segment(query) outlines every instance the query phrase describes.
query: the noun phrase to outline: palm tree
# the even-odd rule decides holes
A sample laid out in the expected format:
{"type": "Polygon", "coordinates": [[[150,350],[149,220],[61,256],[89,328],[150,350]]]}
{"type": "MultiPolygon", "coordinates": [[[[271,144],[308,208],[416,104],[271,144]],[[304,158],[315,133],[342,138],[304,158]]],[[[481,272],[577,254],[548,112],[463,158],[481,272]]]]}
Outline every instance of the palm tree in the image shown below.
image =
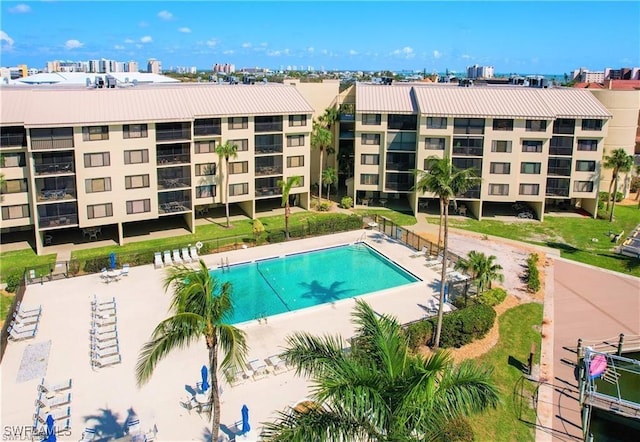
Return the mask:
{"type": "Polygon", "coordinates": [[[609,188],[609,196],[607,200],[606,210],[609,210],[609,204],[612,199],[613,201],[609,221],[612,222],[616,199],[616,195],[618,191],[618,180],[619,174],[629,172],[633,166],[634,160],[632,155],[627,154],[625,150],[621,148],[619,148],[612,151],[609,155],[605,155],[603,166],[609,169],[613,169],[612,174],[612,179],[609,188]]]}
{"type": "Polygon", "coordinates": [[[333,136],[331,131],[318,122],[313,122],[313,129],[311,137],[311,147],[320,151],[320,161],[319,168],[320,166],[319,179],[319,203],[321,199],[322,187],[323,157],[325,149],[328,153],[332,153],[333,136]]]}
{"type": "Polygon", "coordinates": [[[375,441],[379,442],[433,440],[442,435],[443,429],[455,418],[481,412],[500,403],[496,388],[490,380],[491,368],[480,368],[471,361],[466,361],[455,367],[448,352],[439,351],[428,357],[411,353],[400,323],[389,315],[378,315],[365,301],[357,300],[352,320],[357,330],[357,338],[353,339],[350,351],[344,351],[341,336],[314,336],[305,332],[299,332],[289,337],[283,358],[295,368],[297,374],[310,376],[313,390],[310,396],[317,405],[312,405],[301,411],[293,409],[279,414],[274,422],[264,424],[263,440],[295,442],[320,441],[375,441]]]}
{"type": "Polygon", "coordinates": [[[439,347],[442,324],[447,264],[448,240],[448,218],[449,202],[455,199],[456,195],[462,194],[479,182],[473,169],[459,169],[455,167],[447,156],[440,158],[436,156],[429,156],[426,161],[426,171],[416,170],[417,180],[414,189],[420,192],[431,192],[438,196],[440,201],[441,219],[445,222],[440,224],[444,231],[443,254],[438,315],[434,345],[435,349],[439,347]]]}
{"type": "Polygon", "coordinates": [[[223,191],[223,196],[225,201],[226,211],[226,227],[229,228],[230,226],[229,215],[229,203],[228,199],[229,189],[229,158],[237,158],[237,152],[238,146],[227,141],[223,144],[218,144],[215,149],[215,150],[221,160],[223,157],[225,161],[225,183],[223,191]]]}
{"type": "Polygon", "coordinates": [[[336,183],[338,179],[337,174],[335,168],[331,167],[329,167],[324,170],[322,174],[322,178],[324,182],[327,186],[327,200],[330,200],[330,189],[332,185],[336,183]]]}
{"type": "Polygon", "coordinates": [[[300,185],[301,181],[301,176],[292,176],[287,178],[287,180],[280,180],[276,183],[282,190],[282,206],[285,207],[285,233],[287,241],[290,237],[289,232],[289,222],[290,212],[289,195],[292,187],[300,185]]]}
{"type": "Polygon", "coordinates": [[[467,258],[463,258],[456,262],[455,268],[470,273],[476,284],[479,293],[482,293],[487,287],[491,288],[493,280],[501,282],[505,281],[502,272],[503,267],[494,261],[498,258],[493,255],[487,257],[483,252],[471,251],[467,254],[467,258]]]}
{"type": "Polygon", "coordinates": [[[204,260],[199,260],[199,267],[195,270],[183,265],[170,268],[164,280],[164,288],[173,290],[170,308],[173,315],[159,323],[152,334],[151,339],[142,347],[136,367],[136,378],[139,387],[148,382],[159,362],[175,349],[181,349],[204,338],[208,352],[209,371],[211,376],[211,384],[209,400],[213,405],[212,440],[217,442],[220,422],[220,402],[217,372],[219,367],[225,369],[243,365],[246,359],[247,349],[244,332],[234,326],[222,322],[233,313],[232,298],[232,288],[230,283],[218,284],[217,280],[211,276],[204,260]],[[218,353],[220,349],[224,355],[222,362],[218,363],[218,353]]]}

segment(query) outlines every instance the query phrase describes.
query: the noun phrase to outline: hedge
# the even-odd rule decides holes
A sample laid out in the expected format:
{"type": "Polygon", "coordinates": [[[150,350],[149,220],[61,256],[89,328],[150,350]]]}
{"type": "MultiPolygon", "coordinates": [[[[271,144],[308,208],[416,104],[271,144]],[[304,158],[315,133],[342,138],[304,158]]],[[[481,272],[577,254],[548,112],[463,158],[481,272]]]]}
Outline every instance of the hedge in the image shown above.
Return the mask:
{"type": "Polygon", "coordinates": [[[471,426],[467,420],[462,417],[458,417],[449,422],[446,426],[440,439],[443,442],[471,442],[475,441],[475,435],[471,426]]]}
{"type": "Polygon", "coordinates": [[[538,255],[532,252],[527,259],[527,268],[525,278],[527,284],[527,288],[530,293],[537,293],[540,289],[541,284],[540,281],[539,272],[537,267],[538,259],[538,255]]]}
{"type": "Polygon", "coordinates": [[[485,291],[477,296],[477,302],[489,306],[495,306],[503,302],[507,296],[507,292],[502,288],[497,287],[485,291]]]}
{"type": "MultiPolygon", "coordinates": [[[[496,313],[493,308],[482,304],[476,304],[444,315],[443,320],[440,339],[440,346],[444,348],[454,347],[458,348],[484,336],[492,327],[496,317],[496,313]]],[[[435,323],[435,319],[431,319],[435,323]]]]}
{"type": "Polygon", "coordinates": [[[427,320],[411,323],[405,330],[408,340],[408,344],[411,349],[415,351],[416,350],[423,345],[425,345],[431,341],[433,332],[433,324],[427,320]]]}

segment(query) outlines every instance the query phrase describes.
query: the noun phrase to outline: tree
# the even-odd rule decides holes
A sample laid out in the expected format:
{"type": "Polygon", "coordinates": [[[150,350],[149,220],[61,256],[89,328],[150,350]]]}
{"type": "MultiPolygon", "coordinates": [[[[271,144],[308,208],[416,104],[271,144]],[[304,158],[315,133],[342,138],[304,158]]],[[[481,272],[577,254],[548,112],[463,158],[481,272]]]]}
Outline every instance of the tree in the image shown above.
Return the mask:
{"type": "Polygon", "coordinates": [[[407,338],[400,323],[392,316],[379,315],[365,302],[358,300],[352,315],[357,334],[349,351],[343,350],[342,337],[326,335],[320,337],[304,332],[298,332],[288,338],[283,358],[300,374],[310,377],[314,387],[310,397],[316,402],[301,412],[295,409],[280,413],[274,422],[265,424],[262,435],[265,441],[307,442],[312,441],[377,441],[381,442],[402,441],[435,440],[444,434],[444,429],[457,418],[481,412],[500,403],[496,388],[490,379],[491,368],[480,368],[469,360],[455,367],[448,352],[439,351],[428,357],[410,353],[407,338]]]}
{"type": "Polygon", "coordinates": [[[504,282],[504,276],[501,272],[503,268],[494,261],[498,258],[493,255],[487,257],[483,252],[471,251],[467,254],[467,258],[463,258],[456,262],[455,268],[470,273],[476,284],[479,293],[484,292],[486,288],[491,288],[492,281],[504,282]]]}
{"type": "Polygon", "coordinates": [[[289,195],[292,187],[297,186],[301,183],[301,176],[292,176],[287,178],[287,180],[280,180],[276,183],[282,190],[282,206],[285,207],[285,230],[286,240],[290,239],[289,230],[289,222],[290,212],[289,195]]]}
{"type": "Polygon", "coordinates": [[[331,131],[324,127],[318,122],[313,122],[313,129],[311,137],[311,147],[320,151],[320,161],[319,168],[320,166],[319,179],[319,203],[321,199],[322,185],[323,159],[325,149],[328,153],[332,148],[333,136],[331,131]]]}
{"type": "Polygon", "coordinates": [[[136,367],[136,378],[139,387],[148,382],[159,362],[175,349],[181,349],[204,337],[208,353],[209,370],[211,377],[211,387],[209,393],[209,400],[213,405],[213,414],[209,411],[209,419],[213,415],[212,430],[212,440],[217,442],[220,422],[220,404],[218,376],[218,367],[224,369],[243,366],[246,359],[247,349],[244,332],[234,326],[222,322],[234,312],[231,298],[232,288],[230,283],[219,284],[210,274],[204,260],[199,260],[199,267],[195,270],[183,265],[169,268],[164,281],[165,291],[173,289],[170,310],[174,314],[158,324],[149,340],[141,350],[136,367]],[[218,365],[218,353],[220,349],[224,355],[223,360],[218,365]]]}
{"type": "Polygon", "coordinates": [[[330,194],[330,189],[332,185],[336,183],[338,179],[337,174],[335,168],[331,167],[328,167],[323,171],[322,176],[323,181],[327,186],[327,200],[330,200],[329,196],[330,194]]]}
{"type": "Polygon", "coordinates": [[[223,191],[223,195],[225,203],[226,209],[226,227],[229,228],[230,226],[229,213],[229,203],[228,199],[229,195],[229,158],[237,158],[237,152],[238,146],[227,141],[223,144],[218,144],[215,149],[215,150],[221,160],[223,157],[225,161],[225,183],[223,191]]]}
{"type": "Polygon", "coordinates": [[[254,219],[252,225],[253,223],[252,230],[253,234],[256,240],[256,244],[259,245],[261,241],[261,238],[265,231],[265,228],[263,224],[259,219],[254,219]]]}
{"type": "Polygon", "coordinates": [[[434,348],[439,347],[442,322],[446,279],[448,244],[448,218],[449,202],[458,195],[464,193],[480,181],[473,169],[459,169],[452,165],[449,157],[440,158],[436,156],[429,156],[426,161],[426,170],[416,170],[417,180],[414,189],[420,192],[431,192],[438,196],[440,202],[441,218],[441,224],[440,228],[444,230],[443,255],[440,290],[438,316],[434,343],[434,348]]]}
{"type": "Polygon", "coordinates": [[[619,174],[629,172],[633,166],[634,160],[633,156],[626,153],[625,149],[619,148],[612,151],[609,155],[605,155],[603,165],[605,168],[612,169],[612,179],[609,188],[609,196],[607,200],[606,210],[609,210],[609,202],[613,200],[611,212],[610,213],[609,222],[613,222],[613,216],[615,207],[616,197],[618,190],[618,182],[619,174]]]}

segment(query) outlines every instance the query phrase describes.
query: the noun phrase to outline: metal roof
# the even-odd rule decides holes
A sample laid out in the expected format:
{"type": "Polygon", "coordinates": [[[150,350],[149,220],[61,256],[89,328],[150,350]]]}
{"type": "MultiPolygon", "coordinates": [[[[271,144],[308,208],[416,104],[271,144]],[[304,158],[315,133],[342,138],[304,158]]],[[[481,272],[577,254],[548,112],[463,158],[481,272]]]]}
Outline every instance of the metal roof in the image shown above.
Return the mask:
{"type": "Polygon", "coordinates": [[[356,111],[363,113],[416,113],[418,109],[412,90],[413,86],[404,84],[394,85],[380,85],[362,84],[356,83],[356,111]]]}

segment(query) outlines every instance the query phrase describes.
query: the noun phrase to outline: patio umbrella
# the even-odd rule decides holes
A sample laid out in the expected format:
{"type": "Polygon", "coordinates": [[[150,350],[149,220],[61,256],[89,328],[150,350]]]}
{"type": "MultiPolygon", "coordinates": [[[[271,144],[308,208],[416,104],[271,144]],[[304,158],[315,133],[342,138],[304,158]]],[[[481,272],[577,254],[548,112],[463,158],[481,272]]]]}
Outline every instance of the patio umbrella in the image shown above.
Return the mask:
{"type": "Polygon", "coordinates": [[[201,388],[203,392],[206,392],[209,388],[210,386],[208,382],[208,369],[206,365],[203,365],[201,369],[202,380],[202,384],[201,388]]]}
{"type": "Polygon", "coordinates": [[[116,267],[116,258],[115,253],[111,252],[109,256],[110,260],[110,263],[111,269],[115,269],[116,267]]]}
{"type": "Polygon", "coordinates": [[[243,435],[244,434],[250,431],[249,416],[249,412],[248,408],[245,403],[242,408],[241,410],[242,414],[242,427],[241,431],[243,435]]]}
{"type": "Polygon", "coordinates": [[[46,433],[47,437],[42,441],[45,442],[56,442],[57,438],[56,437],[54,426],[54,418],[49,414],[46,419],[47,431],[46,433]]]}

